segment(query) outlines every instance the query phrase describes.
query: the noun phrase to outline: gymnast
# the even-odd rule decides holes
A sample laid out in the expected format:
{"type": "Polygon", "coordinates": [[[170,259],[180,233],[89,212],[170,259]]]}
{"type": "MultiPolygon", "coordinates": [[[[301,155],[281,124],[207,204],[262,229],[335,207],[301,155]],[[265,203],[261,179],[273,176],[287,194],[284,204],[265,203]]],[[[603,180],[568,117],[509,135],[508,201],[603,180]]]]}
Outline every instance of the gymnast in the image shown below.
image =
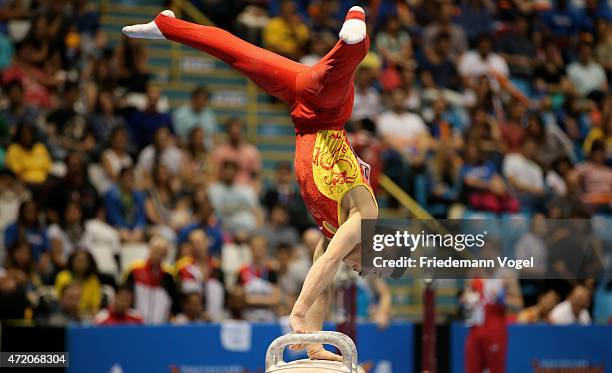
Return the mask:
{"type": "MultiPolygon", "coordinates": [[[[307,275],[301,292],[289,317],[290,325],[294,333],[307,333],[321,330],[329,306],[331,293],[330,285],[342,261],[354,270],[360,272],[361,219],[375,219],[378,214],[378,207],[368,179],[370,167],[355,154],[348,140],[344,127],[351,114],[354,100],[354,72],[369,50],[369,39],[366,32],[365,13],[361,7],[355,6],[349,10],[339,35],[340,40],[316,65],[309,67],[248,43],[219,28],[204,26],[176,19],[172,11],[164,10],[150,23],[123,27],[123,33],[129,37],[149,39],[166,39],[190,46],[220,59],[240,72],[269,94],[289,104],[296,134],[295,165],[296,178],[303,198],[310,212],[324,234],[315,250],[313,264],[307,275]]],[[[294,350],[306,348],[310,359],[341,360],[340,356],[324,349],[322,345],[292,346],[294,350]]]]}

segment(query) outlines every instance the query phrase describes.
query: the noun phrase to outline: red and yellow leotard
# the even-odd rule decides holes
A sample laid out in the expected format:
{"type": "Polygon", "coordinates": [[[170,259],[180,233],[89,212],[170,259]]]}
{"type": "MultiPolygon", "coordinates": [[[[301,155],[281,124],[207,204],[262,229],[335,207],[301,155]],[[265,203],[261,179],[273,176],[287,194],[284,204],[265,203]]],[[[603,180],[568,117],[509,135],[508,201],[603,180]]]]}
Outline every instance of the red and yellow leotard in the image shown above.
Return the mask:
{"type": "MultiPolygon", "coordinates": [[[[166,39],[191,46],[221,59],[250,79],[266,92],[286,102],[291,107],[291,116],[296,132],[295,169],[297,181],[307,207],[325,235],[331,238],[342,223],[340,215],[340,206],[344,194],[355,187],[363,186],[373,193],[368,181],[369,166],[360,160],[353,151],[348,141],[344,127],[351,115],[354,97],[353,81],[355,69],[367,53],[370,41],[368,37],[356,44],[349,44],[341,40],[314,66],[309,67],[248,43],[221,29],[193,24],[160,14],[154,21],[166,39]]],[[[359,19],[365,22],[365,15],[358,11],[350,11],[345,19],[359,19]]]]}

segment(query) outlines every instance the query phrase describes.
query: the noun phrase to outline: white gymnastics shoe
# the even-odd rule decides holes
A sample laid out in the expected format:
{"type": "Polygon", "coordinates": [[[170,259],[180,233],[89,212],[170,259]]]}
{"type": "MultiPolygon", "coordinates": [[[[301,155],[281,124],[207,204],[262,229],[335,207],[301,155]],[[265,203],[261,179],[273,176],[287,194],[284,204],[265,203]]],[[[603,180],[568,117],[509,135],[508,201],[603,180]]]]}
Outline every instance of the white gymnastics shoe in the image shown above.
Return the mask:
{"type": "Polygon", "coordinates": [[[366,37],[365,11],[361,7],[357,6],[353,6],[349,11],[347,15],[347,19],[344,23],[340,31],[339,37],[348,44],[355,44],[363,41],[366,37]],[[354,14],[359,11],[362,14],[357,17],[350,17],[352,12],[354,14]]]}
{"type": "MultiPolygon", "coordinates": [[[[127,36],[131,38],[154,39],[165,39],[165,38],[159,29],[154,21],[144,24],[140,24],[129,26],[123,27],[122,32],[127,36]]],[[[164,10],[159,14],[170,17],[175,18],[174,12],[170,10],[164,10]]]]}

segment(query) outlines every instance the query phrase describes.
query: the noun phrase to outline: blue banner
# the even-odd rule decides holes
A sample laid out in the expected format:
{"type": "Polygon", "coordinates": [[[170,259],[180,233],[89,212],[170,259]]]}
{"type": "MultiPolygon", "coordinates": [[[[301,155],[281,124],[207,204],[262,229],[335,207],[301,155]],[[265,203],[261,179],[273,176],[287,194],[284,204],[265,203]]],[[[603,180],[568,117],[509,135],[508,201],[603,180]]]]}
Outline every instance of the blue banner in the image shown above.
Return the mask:
{"type": "MultiPolygon", "coordinates": [[[[591,326],[511,325],[508,329],[508,347],[506,367],[506,372],[539,373],[571,372],[582,373],[597,373],[612,372],[612,343],[609,339],[612,335],[612,326],[601,325],[591,326]]],[[[465,342],[470,328],[458,323],[451,326],[451,373],[464,373],[465,342]]]]}
{"type": "MultiPolygon", "coordinates": [[[[69,327],[67,331],[67,348],[70,353],[70,364],[69,373],[135,373],[139,372],[156,373],[230,373],[263,372],[265,353],[269,344],[284,332],[279,324],[252,324],[241,323],[226,325],[156,326],[69,327]]],[[[411,323],[392,323],[386,330],[379,330],[375,325],[369,324],[357,325],[357,343],[360,364],[370,367],[372,373],[413,372],[414,329],[411,323]]],[[[302,358],[294,353],[287,353],[289,359],[302,358]]]]}

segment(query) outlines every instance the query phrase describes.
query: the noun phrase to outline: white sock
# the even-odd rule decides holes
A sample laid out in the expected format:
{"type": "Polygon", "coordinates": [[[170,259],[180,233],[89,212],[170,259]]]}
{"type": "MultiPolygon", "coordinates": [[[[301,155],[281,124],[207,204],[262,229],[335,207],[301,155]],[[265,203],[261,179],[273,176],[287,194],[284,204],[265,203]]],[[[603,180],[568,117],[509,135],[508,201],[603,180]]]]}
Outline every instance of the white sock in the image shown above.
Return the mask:
{"type": "MultiPolygon", "coordinates": [[[[355,44],[360,42],[365,39],[366,35],[366,26],[365,22],[359,19],[350,19],[345,21],[339,34],[339,37],[348,44],[355,44]]],[[[353,6],[349,11],[357,11],[365,13],[361,7],[357,6],[353,6]]]]}
{"type": "MultiPolygon", "coordinates": [[[[165,39],[165,38],[153,20],[146,24],[140,24],[129,26],[123,27],[122,32],[127,36],[131,38],[156,39],[165,39]]],[[[164,10],[160,14],[170,17],[175,18],[174,13],[170,10],[164,10]]]]}

